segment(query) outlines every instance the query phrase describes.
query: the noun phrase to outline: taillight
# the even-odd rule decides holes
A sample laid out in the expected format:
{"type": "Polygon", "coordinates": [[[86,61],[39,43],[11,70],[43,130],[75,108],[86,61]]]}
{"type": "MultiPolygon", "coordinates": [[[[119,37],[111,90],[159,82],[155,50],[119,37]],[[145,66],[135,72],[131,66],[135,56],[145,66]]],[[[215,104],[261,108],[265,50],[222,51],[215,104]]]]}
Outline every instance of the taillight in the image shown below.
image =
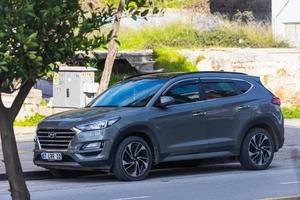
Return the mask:
{"type": "Polygon", "coordinates": [[[273,98],[272,96],[272,104],[280,106],[281,105],[281,101],[280,98],[274,96],[273,98]]]}

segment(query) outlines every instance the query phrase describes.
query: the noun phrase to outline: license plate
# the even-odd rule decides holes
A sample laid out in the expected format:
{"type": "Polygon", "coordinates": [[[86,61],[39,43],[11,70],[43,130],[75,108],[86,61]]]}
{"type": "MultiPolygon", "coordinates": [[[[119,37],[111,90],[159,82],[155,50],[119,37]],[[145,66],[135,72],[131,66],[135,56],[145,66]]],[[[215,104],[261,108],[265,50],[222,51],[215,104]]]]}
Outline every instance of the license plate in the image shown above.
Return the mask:
{"type": "Polygon", "coordinates": [[[41,157],[43,160],[56,161],[61,161],[62,159],[62,153],[41,153],[41,157]]]}

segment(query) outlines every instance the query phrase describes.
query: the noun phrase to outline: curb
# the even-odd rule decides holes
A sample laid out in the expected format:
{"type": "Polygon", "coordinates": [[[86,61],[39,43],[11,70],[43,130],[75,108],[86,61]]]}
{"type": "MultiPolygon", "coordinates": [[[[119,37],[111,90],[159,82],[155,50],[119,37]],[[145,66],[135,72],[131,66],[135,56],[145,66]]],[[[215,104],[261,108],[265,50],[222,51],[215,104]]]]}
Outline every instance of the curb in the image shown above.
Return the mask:
{"type": "Polygon", "coordinates": [[[288,196],[284,197],[280,197],[270,198],[260,199],[263,200],[299,200],[300,198],[300,196],[288,196]]]}
{"type": "MultiPolygon", "coordinates": [[[[32,180],[49,179],[54,177],[49,173],[51,172],[43,170],[41,171],[35,171],[23,172],[23,174],[26,180],[32,180]]],[[[0,173],[0,181],[7,180],[7,175],[2,173],[1,175],[0,173]]]]}

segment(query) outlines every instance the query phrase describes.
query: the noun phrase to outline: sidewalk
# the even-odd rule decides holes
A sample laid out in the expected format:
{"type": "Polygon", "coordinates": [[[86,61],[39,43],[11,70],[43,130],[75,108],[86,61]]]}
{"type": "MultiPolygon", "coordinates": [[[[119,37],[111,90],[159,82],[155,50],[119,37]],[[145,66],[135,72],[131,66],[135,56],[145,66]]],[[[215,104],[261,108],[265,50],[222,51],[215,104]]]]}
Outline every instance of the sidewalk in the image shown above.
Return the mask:
{"type": "Polygon", "coordinates": [[[18,142],[21,141],[33,141],[34,137],[35,137],[36,127],[21,127],[15,126],[14,128],[16,139],[18,142]]]}
{"type": "Polygon", "coordinates": [[[290,126],[300,128],[300,119],[285,119],[285,126],[290,126]]]}

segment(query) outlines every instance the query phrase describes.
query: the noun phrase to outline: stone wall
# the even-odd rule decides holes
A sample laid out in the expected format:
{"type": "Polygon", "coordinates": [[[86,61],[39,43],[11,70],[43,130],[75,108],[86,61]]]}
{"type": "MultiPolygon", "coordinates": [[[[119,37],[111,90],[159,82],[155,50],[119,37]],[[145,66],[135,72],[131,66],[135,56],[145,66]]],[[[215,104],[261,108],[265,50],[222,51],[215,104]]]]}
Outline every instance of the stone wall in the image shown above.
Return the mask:
{"type": "MultiPolygon", "coordinates": [[[[16,119],[18,120],[22,120],[23,119],[27,116],[31,116],[38,112],[39,107],[42,99],[42,93],[41,91],[36,89],[32,89],[26,99],[16,119]]],[[[15,97],[17,94],[17,92],[16,92],[12,94],[2,94],[2,98],[5,106],[10,107],[15,98],[15,97]]]]}
{"type": "Polygon", "coordinates": [[[180,53],[186,56],[191,61],[196,64],[198,69],[201,71],[217,71],[221,70],[243,72],[247,73],[251,75],[260,76],[263,83],[276,95],[281,98],[284,106],[300,106],[300,49],[255,49],[251,48],[239,49],[231,48],[233,49],[207,49],[185,50],[180,50],[180,53]]]}

